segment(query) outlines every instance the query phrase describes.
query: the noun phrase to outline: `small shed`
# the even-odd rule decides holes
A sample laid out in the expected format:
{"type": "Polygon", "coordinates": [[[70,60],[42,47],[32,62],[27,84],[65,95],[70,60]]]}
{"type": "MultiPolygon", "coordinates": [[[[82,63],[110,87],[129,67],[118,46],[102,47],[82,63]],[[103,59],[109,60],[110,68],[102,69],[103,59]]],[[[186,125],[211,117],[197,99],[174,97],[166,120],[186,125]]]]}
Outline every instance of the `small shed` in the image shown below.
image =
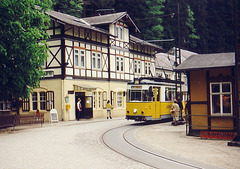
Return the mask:
{"type": "Polygon", "coordinates": [[[177,71],[184,72],[187,74],[188,82],[188,114],[187,133],[190,135],[199,135],[202,137],[232,139],[236,134],[237,129],[236,126],[237,123],[236,114],[234,111],[235,97],[234,93],[236,88],[235,83],[235,78],[236,78],[234,69],[235,63],[235,53],[217,53],[215,54],[201,54],[193,55],[188,58],[174,70],[177,71]]]}

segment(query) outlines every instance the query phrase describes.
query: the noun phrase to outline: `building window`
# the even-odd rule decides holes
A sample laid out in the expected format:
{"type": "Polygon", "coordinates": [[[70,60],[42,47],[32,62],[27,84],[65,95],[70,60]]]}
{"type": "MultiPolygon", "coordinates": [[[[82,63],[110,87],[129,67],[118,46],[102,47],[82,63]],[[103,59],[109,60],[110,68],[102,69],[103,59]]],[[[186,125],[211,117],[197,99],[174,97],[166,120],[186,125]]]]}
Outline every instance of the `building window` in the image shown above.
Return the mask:
{"type": "Polygon", "coordinates": [[[75,50],[75,66],[78,67],[79,65],[79,51],[77,50],[75,50]]]}
{"type": "Polygon", "coordinates": [[[122,92],[118,92],[117,95],[117,107],[123,107],[123,93],[122,92]]]}
{"type": "Polygon", "coordinates": [[[101,55],[99,54],[97,54],[97,68],[100,69],[101,67],[101,55]]]}
{"type": "Polygon", "coordinates": [[[44,92],[40,92],[40,110],[46,110],[46,93],[44,92]]]}
{"type": "MultiPolygon", "coordinates": [[[[30,104],[32,105],[32,109],[30,110],[37,110],[37,109],[41,110],[45,110],[49,111],[54,108],[54,92],[52,91],[49,91],[45,92],[33,92],[32,95],[31,103],[30,104]]],[[[28,99],[24,99],[23,101],[22,110],[25,111],[29,111],[29,101],[28,99]]]]}
{"type": "Polygon", "coordinates": [[[145,73],[146,75],[150,75],[151,73],[151,68],[150,70],[151,65],[150,67],[151,63],[145,63],[145,73]]]}
{"type": "Polygon", "coordinates": [[[80,51],[80,61],[81,59],[80,64],[81,62],[81,67],[85,67],[85,52],[84,51],[80,51]]]}
{"type": "Polygon", "coordinates": [[[96,106],[96,92],[93,92],[93,107],[95,110],[96,106]]]}
{"type": "Polygon", "coordinates": [[[117,37],[117,38],[122,40],[123,38],[123,28],[118,26],[116,26],[116,30],[115,34],[117,37]]]}
{"type": "Polygon", "coordinates": [[[101,106],[101,92],[98,92],[98,107],[100,110],[101,106]]]}
{"type": "Polygon", "coordinates": [[[103,93],[103,108],[106,108],[107,100],[107,92],[105,90],[103,93]]]}
{"type": "Polygon", "coordinates": [[[124,65],[124,59],[121,57],[117,57],[116,65],[117,67],[117,71],[123,71],[124,65]]]}
{"type": "Polygon", "coordinates": [[[75,66],[77,67],[81,66],[82,68],[85,67],[85,52],[86,51],[82,50],[75,49],[75,66]]]}
{"type": "Polygon", "coordinates": [[[99,53],[92,53],[92,68],[95,68],[100,69],[101,67],[101,54],[99,53]]]}
{"type": "Polygon", "coordinates": [[[135,66],[134,64],[135,72],[136,74],[137,72],[137,61],[135,61],[135,66]]]}
{"type": "Polygon", "coordinates": [[[141,72],[141,61],[135,61],[135,73],[136,73],[140,74],[141,72]]]}
{"type": "Polygon", "coordinates": [[[217,83],[210,83],[210,91],[211,109],[211,114],[214,115],[221,115],[219,116],[226,115],[232,115],[232,87],[231,82],[221,82],[217,83]]]}
{"type": "Polygon", "coordinates": [[[11,111],[11,101],[9,100],[0,100],[0,111],[11,111]]]}
{"type": "Polygon", "coordinates": [[[37,110],[37,103],[38,101],[37,96],[37,92],[33,92],[32,95],[32,110],[37,110]]]}
{"type": "Polygon", "coordinates": [[[112,91],[111,92],[111,101],[112,107],[115,107],[115,97],[116,93],[112,91]]]}

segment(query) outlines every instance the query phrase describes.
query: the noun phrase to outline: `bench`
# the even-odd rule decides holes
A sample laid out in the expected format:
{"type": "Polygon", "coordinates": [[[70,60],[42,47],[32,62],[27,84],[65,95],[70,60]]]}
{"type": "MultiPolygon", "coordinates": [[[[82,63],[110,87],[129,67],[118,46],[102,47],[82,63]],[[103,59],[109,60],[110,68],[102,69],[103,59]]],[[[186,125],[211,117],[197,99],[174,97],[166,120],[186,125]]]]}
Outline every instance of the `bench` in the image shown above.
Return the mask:
{"type": "Polygon", "coordinates": [[[16,115],[3,115],[1,116],[0,117],[0,128],[14,127],[15,125],[15,123],[16,115]]]}
{"type": "Polygon", "coordinates": [[[41,128],[42,126],[42,125],[44,122],[44,114],[42,113],[39,115],[34,114],[30,115],[16,115],[16,122],[15,122],[16,124],[14,125],[18,126],[26,124],[41,124],[41,128]]]}

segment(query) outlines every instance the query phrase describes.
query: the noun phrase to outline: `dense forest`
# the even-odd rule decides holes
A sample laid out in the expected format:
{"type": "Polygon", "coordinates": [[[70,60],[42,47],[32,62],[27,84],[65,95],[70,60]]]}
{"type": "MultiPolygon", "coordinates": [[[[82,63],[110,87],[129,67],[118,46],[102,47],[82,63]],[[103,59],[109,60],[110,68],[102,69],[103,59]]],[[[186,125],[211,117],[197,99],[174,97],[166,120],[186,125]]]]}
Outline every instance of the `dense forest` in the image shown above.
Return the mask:
{"type": "Polygon", "coordinates": [[[175,46],[178,47],[200,53],[207,53],[230,52],[234,51],[233,11],[232,0],[53,0],[53,9],[79,17],[86,17],[104,14],[126,11],[141,31],[141,34],[134,35],[146,40],[161,40],[156,43],[167,50],[175,46]],[[174,39],[174,41],[163,41],[168,39],[174,39]]]}

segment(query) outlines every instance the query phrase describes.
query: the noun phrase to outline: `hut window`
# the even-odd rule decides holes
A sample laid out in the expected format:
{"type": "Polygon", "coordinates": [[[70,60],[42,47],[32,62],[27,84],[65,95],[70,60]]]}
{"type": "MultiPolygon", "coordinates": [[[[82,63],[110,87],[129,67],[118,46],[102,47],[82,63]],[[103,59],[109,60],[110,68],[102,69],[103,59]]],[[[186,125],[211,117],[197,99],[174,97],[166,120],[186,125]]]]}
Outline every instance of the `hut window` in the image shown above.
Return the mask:
{"type": "Polygon", "coordinates": [[[211,114],[214,115],[232,115],[232,86],[230,82],[221,82],[217,83],[210,83],[210,88],[211,114]]]}

